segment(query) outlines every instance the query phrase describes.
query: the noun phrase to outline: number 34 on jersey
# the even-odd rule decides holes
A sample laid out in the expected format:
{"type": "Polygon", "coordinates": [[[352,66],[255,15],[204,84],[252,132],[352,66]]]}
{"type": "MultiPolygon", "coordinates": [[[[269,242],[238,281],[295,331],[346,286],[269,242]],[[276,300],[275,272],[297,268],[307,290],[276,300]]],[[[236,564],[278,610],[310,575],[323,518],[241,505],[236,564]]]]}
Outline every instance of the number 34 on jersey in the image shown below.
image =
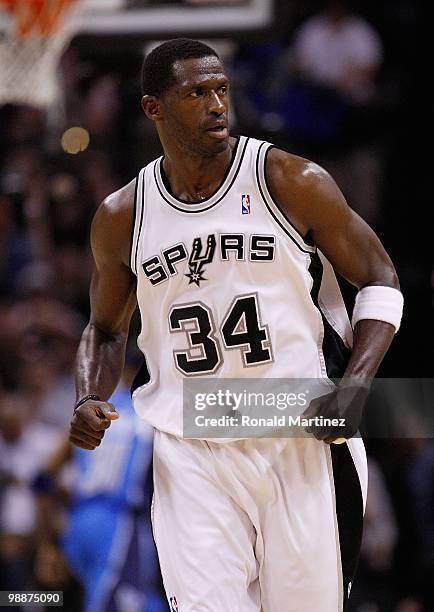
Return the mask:
{"type": "MultiPolygon", "coordinates": [[[[189,376],[215,373],[223,362],[221,346],[217,336],[218,331],[210,308],[201,302],[174,305],[169,314],[169,326],[172,333],[183,332],[187,335],[188,349],[174,352],[175,364],[178,370],[183,374],[189,376]]],[[[227,312],[220,326],[220,332],[224,348],[241,350],[244,367],[254,366],[272,361],[272,351],[269,335],[268,326],[261,323],[259,316],[259,306],[257,293],[236,297],[227,312]]]]}

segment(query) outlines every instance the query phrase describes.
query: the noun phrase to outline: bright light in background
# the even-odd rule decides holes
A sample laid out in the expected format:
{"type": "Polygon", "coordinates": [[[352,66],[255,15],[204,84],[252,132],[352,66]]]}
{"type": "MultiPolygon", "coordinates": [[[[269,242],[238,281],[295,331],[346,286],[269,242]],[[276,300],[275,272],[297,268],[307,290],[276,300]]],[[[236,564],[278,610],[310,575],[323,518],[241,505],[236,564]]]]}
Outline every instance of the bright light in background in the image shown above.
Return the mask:
{"type": "Polygon", "coordinates": [[[87,149],[90,141],[90,137],[89,132],[85,129],[81,127],[71,127],[63,133],[61,140],[61,145],[64,151],[70,154],[76,154],[83,151],[87,149]]]}

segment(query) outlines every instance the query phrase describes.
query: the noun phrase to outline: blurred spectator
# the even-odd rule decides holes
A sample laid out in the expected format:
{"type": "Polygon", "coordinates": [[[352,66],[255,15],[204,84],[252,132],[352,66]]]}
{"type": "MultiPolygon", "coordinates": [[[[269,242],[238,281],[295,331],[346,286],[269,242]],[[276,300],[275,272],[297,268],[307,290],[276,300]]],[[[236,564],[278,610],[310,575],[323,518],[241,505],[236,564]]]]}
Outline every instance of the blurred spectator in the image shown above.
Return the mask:
{"type": "Polygon", "coordinates": [[[348,0],[331,0],[326,3],[324,10],[305,21],[295,33],[288,57],[290,77],[288,86],[283,93],[281,111],[285,117],[290,140],[305,154],[326,167],[335,179],[347,197],[351,206],[373,226],[378,222],[380,211],[382,157],[377,135],[376,102],[377,87],[376,78],[383,61],[383,48],[379,35],[367,21],[352,11],[348,0]]]}
{"type": "Polygon", "coordinates": [[[58,431],[38,420],[31,397],[16,393],[0,395],[0,475],[1,487],[0,510],[0,560],[2,580],[2,589],[21,590],[29,586],[29,566],[32,550],[32,540],[36,524],[36,503],[31,488],[32,480],[59,443],[58,431]]]}
{"type": "Polygon", "coordinates": [[[17,273],[28,261],[30,257],[29,248],[25,234],[19,226],[17,217],[17,213],[12,194],[5,195],[0,195],[0,296],[7,296],[13,291],[14,279],[17,273]]]}
{"type": "Polygon", "coordinates": [[[117,123],[116,121],[119,110],[119,103],[118,82],[115,77],[108,75],[102,75],[92,82],[83,104],[83,116],[84,122],[92,136],[93,141],[96,141],[97,146],[108,145],[113,144],[113,139],[116,135],[117,123]]]}
{"type": "Polygon", "coordinates": [[[387,489],[387,485],[380,466],[373,458],[368,458],[368,464],[369,476],[367,501],[364,520],[364,530],[357,579],[353,586],[350,602],[352,610],[359,611],[368,610],[372,612],[378,612],[387,610],[395,594],[393,589],[392,568],[394,551],[397,540],[397,526],[391,499],[387,489]]]}
{"type": "Polygon", "coordinates": [[[369,474],[369,480],[367,504],[365,515],[365,528],[363,538],[362,553],[372,569],[376,571],[383,571],[390,568],[393,556],[394,548],[397,538],[397,528],[390,497],[387,490],[385,481],[379,465],[374,459],[370,458],[368,462],[369,474]]]}
{"type": "Polygon", "coordinates": [[[432,569],[428,579],[426,560],[430,559],[424,555],[425,543],[429,546],[430,533],[433,522],[432,507],[420,515],[421,499],[423,507],[432,500],[433,478],[432,465],[429,460],[431,441],[411,438],[398,440],[383,440],[377,443],[377,451],[381,459],[394,509],[398,532],[391,568],[393,580],[389,582],[393,589],[389,610],[396,612],[426,612],[433,609],[433,600],[428,597],[432,590],[432,569]],[[423,487],[419,493],[420,482],[423,482],[423,487]]]}
{"type": "Polygon", "coordinates": [[[233,71],[235,79],[238,85],[231,93],[240,123],[241,130],[247,132],[254,137],[268,139],[279,145],[288,147],[288,142],[284,138],[285,120],[279,104],[279,98],[282,94],[283,81],[282,76],[285,72],[284,54],[284,46],[282,42],[274,40],[252,44],[241,45],[235,59],[233,71]]]}
{"type": "Polygon", "coordinates": [[[67,244],[75,245],[82,248],[88,246],[88,234],[84,229],[90,227],[91,216],[93,205],[89,195],[85,190],[83,185],[74,174],[63,172],[58,172],[49,177],[48,194],[50,202],[50,229],[55,247],[67,244]]]}
{"type": "Polygon", "coordinates": [[[427,439],[422,441],[414,458],[407,469],[408,484],[412,499],[412,520],[415,526],[417,545],[420,551],[420,572],[418,588],[418,594],[427,611],[434,608],[434,587],[433,583],[434,571],[434,440],[427,439]]]}
{"type": "Polygon", "coordinates": [[[374,227],[379,221],[381,210],[383,160],[382,149],[379,137],[381,109],[377,78],[383,62],[383,46],[378,33],[366,20],[352,11],[349,3],[344,0],[327,1],[323,10],[306,19],[293,33],[291,44],[286,49],[281,40],[276,39],[242,46],[236,58],[234,72],[240,88],[234,94],[235,103],[242,128],[257,137],[270,140],[277,145],[312,159],[328,169],[343,191],[352,207],[374,227]]]}
{"type": "Polygon", "coordinates": [[[2,121],[4,128],[2,137],[9,147],[16,148],[19,146],[34,146],[40,144],[44,137],[45,121],[45,115],[42,110],[34,107],[22,105],[7,105],[2,110],[2,121]]]}
{"type": "Polygon", "coordinates": [[[96,208],[108,195],[121,187],[120,180],[114,168],[113,158],[116,152],[108,150],[97,151],[89,150],[85,156],[85,164],[82,169],[81,175],[91,196],[96,208]]]}
{"type": "Polygon", "coordinates": [[[63,303],[35,295],[0,310],[0,343],[3,349],[0,355],[0,379],[5,387],[18,388],[27,393],[31,394],[33,410],[44,421],[58,427],[65,427],[69,420],[74,398],[74,386],[71,372],[80,335],[85,323],[78,313],[63,303]]]}
{"type": "Polygon", "coordinates": [[[296,32],[292,50],[291,61],[295,70],[310,83],[334,90],[354,104],[363,104],[376,93],[375,78],[383,60],[382,44],[378,34],[366,20],[352,12],[345,0],[330,0],[323,11],[309,19],[296,32]]]}

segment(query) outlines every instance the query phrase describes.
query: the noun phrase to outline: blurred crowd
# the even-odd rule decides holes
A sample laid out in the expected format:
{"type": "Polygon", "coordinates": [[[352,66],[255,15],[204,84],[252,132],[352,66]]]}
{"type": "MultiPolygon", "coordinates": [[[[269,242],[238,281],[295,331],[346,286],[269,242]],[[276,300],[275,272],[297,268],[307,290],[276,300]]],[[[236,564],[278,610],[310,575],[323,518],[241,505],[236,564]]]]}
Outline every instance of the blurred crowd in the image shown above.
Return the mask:
{"type": "MultiPolygon", "coordinates": [[[[48,110],[9,104],[0,109],[0,590],[35,588],[64,590],[66,610],[119,610],[125,612],[165,610],[147,511],[151,491],[149,433],[139,434],[133,425],[122,439],[112,439],[113,456],[119,453],[120,474],[126,474],[132,458],[124,449],[142,453],[145,470],[138,485],[142,493],[133,499],[102,477],[109,465],[95,452],[96,459],[85,459],[64,441],[74,401],[73,363],[78,342],[89,313],[88,290],[92,266],[89,244],[89,224],[100,201],[134,177],[140,168],[162,152],[155,133],[140,110],[141,47],[91,46],[86,39],[77,39],[61,60],[62,98],[48,110]],[[114,567],[109,551],[100,551],[105,566],[118,577],[97,603],[88,600],[85,563],[94,563],[88,551],[71,553],[70,529],[74,519],[89,528],[88,508],[97,515],[115,507],[119,517],[134,517],[133,524],[143,531],[143,548],[138,552],[123,543],[114,567]],[[83,126],[91,137],[87,149],[73,156],[61,148],[62,133],[72,126],[83,126]],[[130,555],[139,554],[146,574],[137,578],[144,600],[121,575],[130,555]],[[137,439],[148,441],[137,451],[137,439]]],[[[426,183],[420,175],[417,131],[423,106],[417,60],[423,3],[400,0],[396,2],[366,3],[355,8],[343,2],[303,2],[281,3],[277,30],[254,41],[218,41],[233,81],[232,131],[273,141],[276,145],[319,162],[333,174],[353,208],[376,229],[396,263],[407,302],[402,329],[381,371],[382,376],[430,377],[431,268],[426,183]]],[[[428,439],[368,440],[370,482],[362,555],[349,609],[360,612],[420,612],[434,608],[434,443],[428,439]]],[[[125,392],[138,358],[135,343],[139,320],[134,316],[124,386],[119,389],[118,403],[128,405],[125,392]]]]}

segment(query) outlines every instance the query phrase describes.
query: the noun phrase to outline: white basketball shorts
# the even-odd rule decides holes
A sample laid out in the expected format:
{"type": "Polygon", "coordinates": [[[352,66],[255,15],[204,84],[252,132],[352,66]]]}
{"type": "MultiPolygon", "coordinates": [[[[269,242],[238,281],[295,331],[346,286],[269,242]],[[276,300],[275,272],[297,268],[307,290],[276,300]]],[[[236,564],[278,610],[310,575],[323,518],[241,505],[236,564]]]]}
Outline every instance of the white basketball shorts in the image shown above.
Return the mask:
{"type": "Polygon", "coordinates": [[[363,443],[359,438],[340,445],[327,445],[312,438],[272,439],[251,439],[221,444],[197,440],[184,440],[156,430],[154,446],[154,482],[153,527],[169,607],[172,612],[301,612],[337,612],[344,609],[355,571],[362,536],[362,521],[367,489],[367,463],[363,443]]]}

